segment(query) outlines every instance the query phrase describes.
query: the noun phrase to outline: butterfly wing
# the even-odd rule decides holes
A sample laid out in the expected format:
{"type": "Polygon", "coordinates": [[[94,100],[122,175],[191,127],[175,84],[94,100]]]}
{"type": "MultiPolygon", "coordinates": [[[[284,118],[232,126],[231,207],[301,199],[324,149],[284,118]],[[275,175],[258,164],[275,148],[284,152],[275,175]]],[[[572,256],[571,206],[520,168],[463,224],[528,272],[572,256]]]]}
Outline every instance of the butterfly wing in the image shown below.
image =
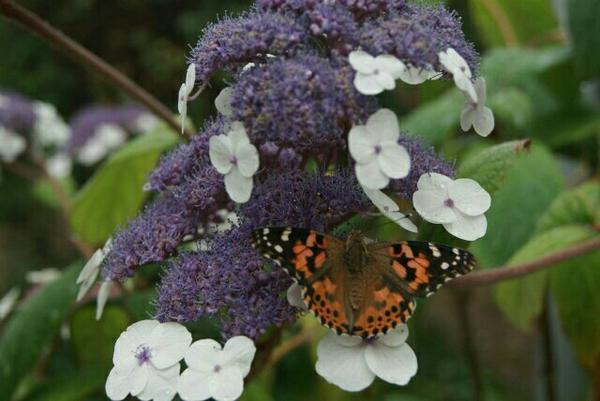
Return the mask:
{"type": "Polygon", "coordinates": [[[404,291],[410,295],[418,297],[428,297],[438,290],[445,282],[470,272],[474,267],[476,263],[472,254],[465,250],[437,243],[413,241],[405,241],[400,243],[388,244],[369,244],[369,249],[378,260],[378,266],[384,266],[385,270],[382,272],[387,279],[403,287],[404,291]]]}

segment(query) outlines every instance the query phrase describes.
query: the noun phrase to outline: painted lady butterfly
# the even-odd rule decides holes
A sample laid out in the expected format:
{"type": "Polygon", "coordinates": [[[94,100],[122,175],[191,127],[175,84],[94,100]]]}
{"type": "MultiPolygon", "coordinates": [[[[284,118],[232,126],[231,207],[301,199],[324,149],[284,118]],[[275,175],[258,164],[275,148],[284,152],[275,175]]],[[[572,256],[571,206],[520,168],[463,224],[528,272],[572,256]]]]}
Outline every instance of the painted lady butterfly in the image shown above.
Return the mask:
{"type": "Polygon", "coordinates": [[[408,320],[415,308],[415,297],[427,297],[434,293],[445,282],[471,271],[476,263],[471,253],[464,250],[430,242],[405,241],[399,243],[371,242],[358,231],[352,231],[345,241],[313,230],[292,228],[269,228],[256,229],[252,234],[252,246],[266,257],[280,264],[303,288],[304,301],[310,311],[319,318],[322,323],[340,334],[356,335],[367,338],[382,334],[408,320]]]}

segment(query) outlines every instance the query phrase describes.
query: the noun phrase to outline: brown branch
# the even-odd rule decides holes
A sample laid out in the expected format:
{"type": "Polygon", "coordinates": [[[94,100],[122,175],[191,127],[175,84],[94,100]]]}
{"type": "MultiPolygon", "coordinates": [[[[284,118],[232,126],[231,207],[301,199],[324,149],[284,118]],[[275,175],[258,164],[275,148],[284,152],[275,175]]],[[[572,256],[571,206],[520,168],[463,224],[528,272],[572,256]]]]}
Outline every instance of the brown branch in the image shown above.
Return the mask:
{"type": "Polygon", "coordinates": [[[304,328],[301,332],[285,341],[275,348],[272,353],[268,361],[268,365],[273,366],[277,364],[283,357],[292,351],[306,343],[311,341],[318,333],[317,328],[313,326],[304,328]]]}
{"type": "MultiPolygon", "coordinates": [[[[89,67],[113,83],[122,90],[138,101],[177,132],[180,130],[180,123],[167,107],[152,95],[129,78],[96,55],[71,38],[49,24],[31,11],[12,0],[0,0],[0,14],[30,30],[49,42],[55,45],[77,61],[89,67]]],[[[189,140],[192,135],[187,129],[184,134],[189,140]]]]}
{"type": "Polygon", "coordinates": [[[509,18],[503,8],[494,0],[481,0],[482,5],[490,14],[492,18],[496,23],[500,31],[500,33],[504,41],[507,46],[512,46],[518,43],[517,35],[514,28],[511,23],[509,18]]]}
{"type": "Polygon", "coordinates": [[[476,272],[457,278],[452,284],[460,287],[475,286],[493,284],[502,281],[518,278],[533,273],[561,262],[596,250],[600,250],[600,237],[588,241],[548,255],[532,261],[512,266],[504,266],[496,268],[487,269],[483,271],[476,272]]]}

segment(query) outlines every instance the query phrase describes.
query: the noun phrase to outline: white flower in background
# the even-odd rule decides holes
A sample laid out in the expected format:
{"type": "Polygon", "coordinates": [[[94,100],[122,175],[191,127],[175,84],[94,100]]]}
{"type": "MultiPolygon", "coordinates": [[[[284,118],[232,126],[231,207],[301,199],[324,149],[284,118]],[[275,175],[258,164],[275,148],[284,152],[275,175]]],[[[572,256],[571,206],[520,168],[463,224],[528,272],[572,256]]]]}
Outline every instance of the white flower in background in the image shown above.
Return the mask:
{"type": "Polygon", "coordinates": [[[34,271],[29,271],[26,275],[26,282],[33,284],[46,284],[55,280],[60,277],[61,273],[58,269],[52,268],[43,269],[34,271]]]}
{"type": "Polygon", "coordinates": [[[162,323],[152,320],[144,320],[135,323],[127,328],[116,341],[113,356],[113,367],[108,376],[105,387],[106,393],[111,400],[122,400],[129,394],[143,400],[169,401],[174,398],[180,370],[180,361],[184,356],[192,340],[191,335],[185,327],[177,323],[162,323]]]}
{"type": "Polygon", "coordinates": [[[126,141],[127,137],[127,133],[121,126],[114,124],[102,124],[96,128],[93,134],[78,151],[78,160],[83,164],[88,166],[96,163],[104,158],[112,151],[116,149],[126,141]]]}
{"type": "Polygon", "coordinates": [[[195,64],[191,63],[189,66],[186,73],[186,78],[185,82],[181,85],[178,96],[178,111],[181,116],[181,131],[183,134],[185,127],[185,122],[187,114],[187,103],[192,92],[194,88],[196,77],[196,69],[195,64]]]}
{"type": "Polygon", "coordinates": [[[12,287],[0,300],[0,321],[4,320],[11,312],[14,308],[16,304],[21,293],[20,289],[16,287],[12,287]]]}
{"type": "Polygon", "coordinates": [[[401,78],[406,71],[406,65],[394,56],[390,55],[381,55],[374,57],[363,51],[358,50],[350,53],[349,57],[349,61],[353,69],[357,72],[354,79],[354,87],[361,93],[365,95],[376,95],[386,90],[390,90],[394,89],[396,85],[395,81],[401,78]]]}
{"type": "Polygon", "coordinates": [[[110,237],[101,249],[96,250],[95,252],[87,262],[81,271],[76,281],[80,286],[76,301],[78,302],[84,297],[95,282],[100,271],[100,267],[104,259],[111,249],[112,240],[110,237]]]}
{"type": "Polygon", "coordinates": [[[224,116],[230,117],[233,113],[231,105],[231,97],[232,87],[225,87],[219,94],[215,99],[214,103],[216,108],[218,112],[224,116]]]}
{"type": "Polygon", "coordinates": [[[442,224],[448,232],[457,237],[469,241],[473,241],[485,235],[487,228],[487,221],[484,213],[491,207],[491,197],[475,180],[462,178],[455,180],[443,175],[435,173],[426,173],[421,176],[417,184],[418,189],[413,195],[413,204],[415,209],[426,221],[436,224],[442,224]]]}
{"type": "Polygon", "coordinates": [[[472,73],[466,61],[452,48],[448,48],[445,52],[440,52],[438,55],[440,62],[448,72],[450,72],[453,76],[455,84],[459,89],[465,93],[475,102],[477,102],[477,94],[471,80],[472,76],[472,73]]]}
{"type": "Polygon", "coordinates": [[[254,344],[249,338],[242,336],[237,336],[229,339],[222,349],[219,343],[211,339],[205,339],[197,341],[191,345],[185,356],[185,361],[188,367],[180,376],[178,387],[179,396],[186,401],[199,401],[212,398],[218,401],[233,401],[240,397],[243,391],[243,380],[249,372],[256,349],[254,344]]]}
{"type": "Polygon", "coordinates": [[[418,233],[418,228],[408,217],[408,216],[400,212],[399,206],[388,196],[380,190],[371,189],[361,186],[367,196],[384,216],[390,219],[406,230],[414,233],[418,233]]]}
{"type": "Polygon", "coordinates": [[[406,342],[408,335],[408,329],[407,325],[402,325],[382,336],[367,340],[354,336],[340,336],[331,332],[320,341],[317,350],[318,359],[316,365],[316,371],[329,382],[347,391],[360,391],[368,387],[374,380],[376,376],[389,383],[400,385],[406,385],[417,372],[417,361],[415,353],[406,342]]]}
{"type": "Polygon", "coordinates": [[[105,306],[110,294],[112,287],[114,281],[103,281],[97,294],[96,305],[96,314],[95,316],[96,320],[100,320],[102,316],[105,306]]]}
{"type": "Polygon", "coordinates": [[[52,177],[60,179],[69,176],[71,172],[72,168],[72,160],[70,156],[66,153],[61,152],[53,155],[47,158],[46,163],[46,167],[49,173],[52,177]]]}
{"type": "Polygon", "coordinates": [[[19,135],[7,129],[0,125],[0,159],[4,162],[9,163],[13,162],[17,159],[19,155],[25,151],[27,145],[25,139],[19,135]]]}
{"type": "Polygon", "coordinates": [[[463,131],[467,131],[472,127],[474,128],[475,132],[481,136],[486,137],[493,131],[495,125],[493,112],[490,108],[485,106],[486,98],[486,83],[484,77],[479,77],[474,84],[477,97],[477,101],[474,101],[467,95],[461,114],[460,124],[463,131]]]}
{"type": "Polygon", "coordinates": [[[253,186],[253,181],[252,177],[258,169],[259,165],[259,156],[256,147],[250,143],[244,127],[241,122],[233,122],[231,129],[226,135],[219,135],[211,137],[209,143],[209,155],[212,165],[216,168],[219,173],[225,175],[225,184],[226,190],[232,200],[238,203],[244,203],[249,200],[253,186]]]}
{"type": "Polygon", "coordinates": [[[371,189],[381,189],[388,185],[390,178],[395,179],[407,177],[410,167],[410,156],[404,147],[397,143],[400,133],[397,117],[390,109],[381,109],[368,118],[366,125],[353,127],[349,133],[349,151],[356,162],[355,169],[358,180],[362,186],[371,189]]]}
{"type": "Polygon", "coordinates": [[[60,116],[54,106],[43,102],[35,102],[33,105],[34,111],[36,115],[36,120],[33,130],[36,143],[43,147],[49,146],[64,147],[71,137],[71,132],[70,128],[60,116]]]}
{"type": "Polygon", "coordinates": [[[148,113],[144,113],[139,116],[135,121],[133,125],[135,131],[141,133],[145,133],[153,130],[159,124],[159,120],[153,115],[148,113]]]}
{"type": "Polygon", "coordinates": [[[298,283],[294,282],[288,289],[286,295],[287,300],[290,305],[305,311],[309,310],[308,309],[303,299],[302,293],[303,291],[302,287],[298,283]]]}

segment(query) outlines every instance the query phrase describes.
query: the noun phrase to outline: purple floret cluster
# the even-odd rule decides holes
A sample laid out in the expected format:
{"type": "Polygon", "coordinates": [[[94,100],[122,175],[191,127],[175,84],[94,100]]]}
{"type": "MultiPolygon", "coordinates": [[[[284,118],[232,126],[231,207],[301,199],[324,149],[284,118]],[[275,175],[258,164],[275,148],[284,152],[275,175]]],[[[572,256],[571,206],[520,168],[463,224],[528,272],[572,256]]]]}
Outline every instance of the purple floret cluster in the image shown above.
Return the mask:
{"type": "MultiPolygon", "coordinates": [[[[292,281],[282,270],[270,264],[250,247],[249,236],[253,229],[268,226],[296,226],[330,232],[353,216],[364,215],[375,209],[357,181],[348,156],[348,132],[353,126],[364,123],[380,106],[376,97],[360,94],[353,85],[355,72],[348,62],[348,53],[359,48],[374,54],[393,54],[412,66],[438,68],[437,54],[451,46],[463,56],[473,71],[477,68],[478,58],[471,45],[465,40],[457,16],[443,7],[418,5],[401,0],[259,0],[251,10],[237,17],[228,17],[206,28],[187,60],[196,67],[197,85],[208,85],[219,70],[229,73],[231,111],[208,120],[197,135],[165,156],[150,176],[147,188],[155,199],[140,215],[113,238],[113,246],[104,263],[103,278],[110,280],[124,280],[146,263],[162,263],[165,270],[158,291],[155,316],[162,321],[190,322],[206,315],[219,320],[224,338],[242,334],[255,339],[271,326],[293,321],[298,311],[287,303],[285,293],[292,281]],[[254,188],[248,202],[237,204],[230,199],[222,177],[209,158],[211,137],[228,134],[233,122],[242,122],[251,144],[259,151],[260,169],[252,176],[254,188]],[[223,229],[223,215],[234,212],[237,220],[223,229]]],[[[412,168],[406,178],[391,181],[388,190],[398,196],[411,199],[420,175],[431,171],[454,177],[453,167],[426,144],[411,136],[401,135],[399,142],[409,153],[412,168]]]]}
{"type": "Polygon", "coordinates": [[[0,125],[13,132],[23,135],[29,135],[34,126],[37,117],[36,116],[32,102],[19,94],[12,92],[0,90],[0,125]]]}

